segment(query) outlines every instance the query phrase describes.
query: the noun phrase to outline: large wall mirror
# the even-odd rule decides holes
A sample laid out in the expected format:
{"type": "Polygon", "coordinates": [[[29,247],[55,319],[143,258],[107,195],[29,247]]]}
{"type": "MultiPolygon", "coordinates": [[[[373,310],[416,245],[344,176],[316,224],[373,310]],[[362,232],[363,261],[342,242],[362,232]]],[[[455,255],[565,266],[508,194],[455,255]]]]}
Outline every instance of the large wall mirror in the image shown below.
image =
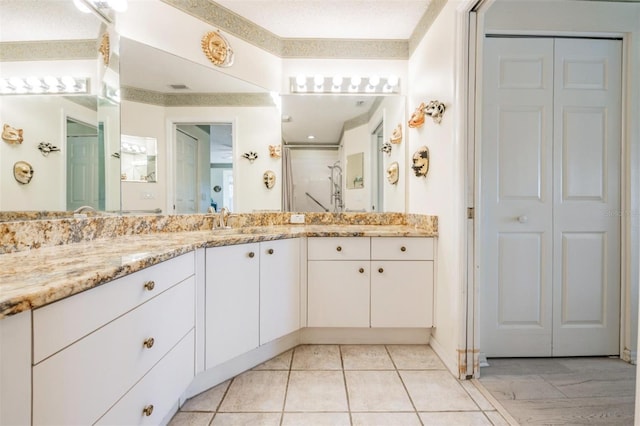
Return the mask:
{"type": "Polygon", "coordinates": [[[69,211],[86,205],[102,211],[120,211],[120,163],[119,159],[120,115],[118,100],[118,38],[109,25],[92,13],[81,13],[71,0],[47,2],[1,0],[0,5],[0,41],[2,48],[0,72],[0,122],[22,130],[23,143],[9,143],[0,140],[0,211],[69,211]],[[27,162],[32,166],[33,176],[28,184],[20,184],[12,176],[13,164],[19,161],[27,162]],[[86,92],[56,93],[71,88],[64,80],[75,76],[86,82],[86,92]],[[106,45],[102,38],[109,33],[109,50],[99,48],[106,45]],[[56,147],[48,152],[40,150],[39,146],[56,147]]]}

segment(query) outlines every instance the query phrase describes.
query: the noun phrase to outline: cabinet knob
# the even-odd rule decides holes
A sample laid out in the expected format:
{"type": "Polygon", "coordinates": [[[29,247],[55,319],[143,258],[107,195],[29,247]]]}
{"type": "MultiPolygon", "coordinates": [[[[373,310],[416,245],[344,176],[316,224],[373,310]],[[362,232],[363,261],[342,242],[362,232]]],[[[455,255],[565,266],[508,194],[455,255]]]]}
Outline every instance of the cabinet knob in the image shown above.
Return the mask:
{"type": "Polygon", "coordinates": [[[379,273],[383,273],[384,271],[384,269],[383,268],[379,268],[378,271],[379,273]]]}
{"type": "Polygon", "coordinates": [[[155,286],[155,282],[153,280],[149,280],[144,283],[144,289],[149,290],[147,291],[151,291],[153,290],[155,286]]]}
{"type": "Polygon", "coordinates": [[[359,268],[359,272],[362,273],[364,273],[364,268],[359,268]]]}
{"type": "Polygon", "coordinates": [[[253,252],[249,252],[248,255],[249,258],[253,258],[255,255],[255,253],[253,252]]]}
{"type": "Polygon", "coordinates": [[[155,342],[154,338],[152,337],[145,339],[143,343],[143,346],[150,349],[151,348],[152,348],[155,342]]]}
{"type": "Polygon", "coordinates": [[[154,408],[154,407],[151,403],[143,408],[143,415],[148,417],[152,415],[154,408]]]}
{"type": "Polygon", "coordinates": [[[342,247],[341,246],[337,246],[336,249],[339,253],[340,252],[342,251],[342,247]]]}
{"type": "Polygon", "coordinates": [[[405,246],[403,246],[399,249],[403,252],[405,252],[407,250],[405,246]]]}
{"type": "Polygon", "coordinates": [[[274,252],[275,251],[271,248],[266,252],[269,254],[273,254],[274,252]]]}

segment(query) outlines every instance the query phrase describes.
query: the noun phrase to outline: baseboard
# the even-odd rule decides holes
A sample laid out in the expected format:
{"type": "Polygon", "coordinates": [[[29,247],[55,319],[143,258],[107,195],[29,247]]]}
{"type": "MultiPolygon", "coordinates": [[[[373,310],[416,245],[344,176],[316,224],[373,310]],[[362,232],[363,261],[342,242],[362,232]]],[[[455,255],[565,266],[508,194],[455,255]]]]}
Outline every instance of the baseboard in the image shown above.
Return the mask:
{"type": "Polygon", "coordinates": [[[625,348],[621,356],[621,359],[634,365],[637,365],[637,351],[632,351],[627,348],[625,348]]]}
{"type": "Polygon", "coordinates": [[[313,328],[304,328],[300,330],[300,343],[303,344],[429,344],[431,328],[317,328],[313,328]]]}
{"type": "Polygon", "coordinates": [[[429,343],[431,347],[448,369],[455,377],[459,377],[457,358],[455,356],[451,356],[443,347],[435,337],[431,336],[429,343]]]}

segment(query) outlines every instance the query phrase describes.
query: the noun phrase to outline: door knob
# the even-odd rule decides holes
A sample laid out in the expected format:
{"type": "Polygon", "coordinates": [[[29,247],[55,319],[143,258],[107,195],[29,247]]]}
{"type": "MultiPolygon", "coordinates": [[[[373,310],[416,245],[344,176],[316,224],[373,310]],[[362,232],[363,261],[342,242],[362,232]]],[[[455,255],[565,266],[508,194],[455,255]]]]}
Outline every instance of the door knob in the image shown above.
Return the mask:
{"type": "Polygon", "coordinates": [[[518,222],[522,223],[526,223],[528,221],[528,217],[526,215],[522,215],[517,218],[518,222]]]}
{"type": "Polygon", "coordinates": [[[364,268],[359,268],[359,272],[362,273],[364,273],[364,268]]]}
{"type": "Polygon", "coordinates": [[[273,254],[274,252],[274,250],[273,249],[269,249],[267,252],[269,253],[267,254],[273,254]]]}

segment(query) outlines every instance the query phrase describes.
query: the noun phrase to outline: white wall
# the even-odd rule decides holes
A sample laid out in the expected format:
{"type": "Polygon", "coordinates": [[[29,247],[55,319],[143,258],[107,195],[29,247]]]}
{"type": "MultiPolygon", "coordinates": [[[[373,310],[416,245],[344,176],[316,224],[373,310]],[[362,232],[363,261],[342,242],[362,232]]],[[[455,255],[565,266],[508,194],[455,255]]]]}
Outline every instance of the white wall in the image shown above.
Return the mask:
{"type": "Polygon", "coordinates": [[[446,104],[446,111],[440,125],[427,117],[424,125],[416,129],[407,128],[408,158],[421,146],[426,145],[430,151],[430,168],[426,177],[417,177],[412,172],[406,173],[408,181],[408,213],[435,215],[439,218],[437,248],[435,303],[435,326],[431,339],[431,345],[452,372],[458,374],[458,351],[465,348],[463,329],[465,325],[465,308],[463,304],[465,260],[462,244],[465,236],[464,202],[464,148],[460,139],[456,137],[455,116],[458,106],[454,104],[456,89],[455,45],[456,11],[459,1],[449,1],[416,49],[409,62],[409,75],[408,116],[422,102],[438,100],[446,104]]]}
{"type": "Polygon", "coordinates": [[[624,204],[621,210],[623,243],[626,247],[627,257],[623,259],[623,276],[627,278],[623,284],[623,297],[626,301],[623,307],[623,322],[631,322],[631,327],[623,327],[623,356],[635,358],[637,349],[638,321],[638,283],[639,277],[637,260],[639,255],[638,231],[640,222],[640,120],[640,41],[640,4],[585,1],[557,1],[543,0],[514,2],[497,0],[485,15],[485,32],[519,34],[526,33],[539,34],[625,36],[624,60],[626,65],[624,72],[627,83],[625,104],[626,110],[623,127],[626,150],[623,149],[623,178],[624,204]]]}

